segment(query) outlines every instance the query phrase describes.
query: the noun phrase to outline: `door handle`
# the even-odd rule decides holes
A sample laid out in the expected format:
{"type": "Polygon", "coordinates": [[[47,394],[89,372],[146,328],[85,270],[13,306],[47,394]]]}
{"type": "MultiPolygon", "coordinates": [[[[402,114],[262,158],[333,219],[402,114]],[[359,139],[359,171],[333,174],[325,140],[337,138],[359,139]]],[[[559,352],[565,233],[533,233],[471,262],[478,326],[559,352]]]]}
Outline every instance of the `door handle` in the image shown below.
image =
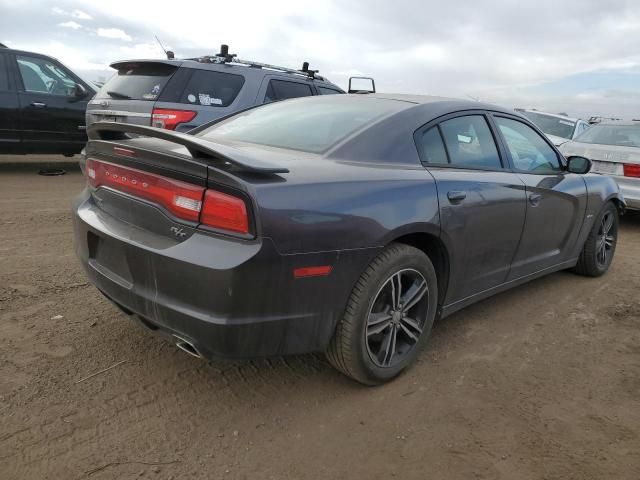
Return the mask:
{"type": "Polygon", "coordinates": [[[460,202],[466,198],[467,193],[464,191],[450,191],[446,194],[450,202],[454,203],[456,202],[460,202]]]}
{"type": "Polygon", "coordinates": [[[46,107],[46,103],[38,102],[34,102],[36,101],[32,102],[31,103],[30,105],[37,108],[42,108],[46,107]]]}
{"type": "Polygon", "coordinates": [[[537,206],[540,202],[542,198],[542,194],[532,193],[528,196],[529,201],[532,206],[537,206]]]}

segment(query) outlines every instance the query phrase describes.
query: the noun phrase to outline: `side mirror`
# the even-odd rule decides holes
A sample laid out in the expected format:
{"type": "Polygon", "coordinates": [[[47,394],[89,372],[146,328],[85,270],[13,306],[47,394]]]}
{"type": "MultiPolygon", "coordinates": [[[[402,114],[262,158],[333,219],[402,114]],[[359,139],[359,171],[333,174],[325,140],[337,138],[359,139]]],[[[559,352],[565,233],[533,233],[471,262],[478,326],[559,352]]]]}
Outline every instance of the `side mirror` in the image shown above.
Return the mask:
{"type": "Polygon", "coordinates": [[[82,85],[76,82],[74,92],[74,96],[78,98],[84,98],[87,94],[88,93],[86,88],[82,85]]]}
{"type": "Polygon", "coordinates": [[[567,158],[567,171],[571,173],[582,174],[586,174],[591,170],[592,166],[592,161],[584,157],[576,156],[572,156],[567,158]]]}
{"type": "Polygon", "coordinates": [[[350,77],[348,83],[348,93],[376,93],[375,84],[374,78],[369,77],[350,77]]]}

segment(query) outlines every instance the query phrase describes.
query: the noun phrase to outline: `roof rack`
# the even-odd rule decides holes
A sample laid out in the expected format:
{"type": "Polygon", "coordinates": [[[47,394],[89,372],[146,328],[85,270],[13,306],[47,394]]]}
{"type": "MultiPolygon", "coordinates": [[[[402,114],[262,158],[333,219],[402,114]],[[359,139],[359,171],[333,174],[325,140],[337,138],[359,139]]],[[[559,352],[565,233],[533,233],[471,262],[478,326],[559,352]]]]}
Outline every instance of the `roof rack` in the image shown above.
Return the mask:
{"type": "Polygon", "coordinates": [[[229,63],[245,65],[254,68],[265,68],[292,74],[306,76],[313,79],[325,80],[323,76],[317,75],[320,70],[310,70],[308,62],[304,62],[301,69],[297,70],[270,64],[247,60],[239,59],[236,54],[230,54],[228,45],[222,44],[220,48],[220,52],[212,56],[205,56],[189,59],[197,61],[201,63],[205,63],[224,64],[229,63]]]}

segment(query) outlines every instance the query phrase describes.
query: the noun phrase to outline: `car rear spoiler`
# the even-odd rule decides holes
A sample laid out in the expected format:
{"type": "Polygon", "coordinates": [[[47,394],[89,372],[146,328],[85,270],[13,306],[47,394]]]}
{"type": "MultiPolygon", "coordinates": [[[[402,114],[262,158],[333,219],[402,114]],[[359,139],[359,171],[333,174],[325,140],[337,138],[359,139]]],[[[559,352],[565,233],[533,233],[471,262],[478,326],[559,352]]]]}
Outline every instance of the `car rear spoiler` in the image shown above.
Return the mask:
{"type": "Polygon", "coordinates": [[[105,141],[126,139],[125,133],[131,133],[146,137],[156,138],[186,147],[193,158],[215,158],[228,163],[242,171],[273,174],[290,172],[286,167],[268,162],[254,156],[248,156],[244,151],[222,144],[203,139],[192,135],[154,127],[112,122],[97,122],[88,127],[87,132],[89,140],[101,140],[105,141]]]}

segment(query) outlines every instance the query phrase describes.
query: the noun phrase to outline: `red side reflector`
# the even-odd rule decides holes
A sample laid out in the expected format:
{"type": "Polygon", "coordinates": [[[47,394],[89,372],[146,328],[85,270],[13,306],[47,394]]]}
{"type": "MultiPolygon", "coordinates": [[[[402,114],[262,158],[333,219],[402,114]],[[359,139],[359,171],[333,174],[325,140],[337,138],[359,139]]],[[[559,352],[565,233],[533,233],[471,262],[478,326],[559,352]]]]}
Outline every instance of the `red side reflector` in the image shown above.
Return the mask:
{"type": "Polygon", "coordinates": [[[148,200],[162,206],[177,217],[194,222],[198,222],[202,204],[202,200],[205,189],[191,184],[131,168],[100,161],[93,159],[87,159],[86,172],[89,183],[94,187],[104,186],[148,200]]]}
{"type": "Polygon", "coordinates": [[[319,276],[325,276],[329,275],[332,270],[332,266],[326,265],[324,266],[301,267],[294,269],[294,277],[299,278],[319,276]]]}
{"type": "Polygon", "coordinates": [[[179,124],[191,121],[196,116],[197,112],[193,111],[182,110],[164,109],[154,108],[152,112],[152,126],[165,129],[174,130],[179,124]]]}
{"type": "Polygon", "coordinates": [[[200,219],[201,223],[207,226],[219,229],[246,234],[249,234],[249,222],[246,204],[242,199],[220,192],[213,190],[207,190],[205,194],[200,219]]]}
{"type": "Polygon", "coordinates": [[[631,177],[640,178],[640,164],[623,164],[624,172],[624,176],[627,177],[631,177]]]}

